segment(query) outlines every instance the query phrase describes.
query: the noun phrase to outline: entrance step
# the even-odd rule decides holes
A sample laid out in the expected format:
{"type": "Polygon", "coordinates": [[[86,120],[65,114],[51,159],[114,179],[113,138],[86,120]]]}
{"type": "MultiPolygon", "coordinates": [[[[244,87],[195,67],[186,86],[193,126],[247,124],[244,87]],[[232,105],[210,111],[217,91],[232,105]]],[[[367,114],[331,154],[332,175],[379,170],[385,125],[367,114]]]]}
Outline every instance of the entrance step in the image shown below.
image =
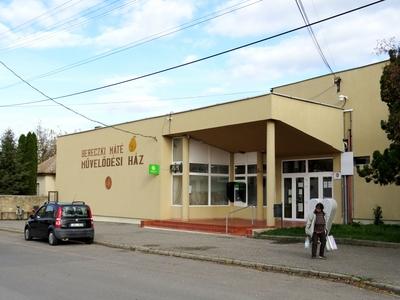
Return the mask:
{"type": "MultiPolygon", "coordinates": [[[[169,228],[170,229],[193,231],[215,233],[226,233],[225,219],[212,219],[210,220],[195,220],[191,221],[171,220],[145,220],[141,221],[141,227],[169,228]]],[[[258,228],[265,228],[265,222],[263,221],[256,222],[256,220],[252,226],[251,221],[239,219],[229,219],[228,234],[242,236],[252,236],[252,230],[258,228]]]]}

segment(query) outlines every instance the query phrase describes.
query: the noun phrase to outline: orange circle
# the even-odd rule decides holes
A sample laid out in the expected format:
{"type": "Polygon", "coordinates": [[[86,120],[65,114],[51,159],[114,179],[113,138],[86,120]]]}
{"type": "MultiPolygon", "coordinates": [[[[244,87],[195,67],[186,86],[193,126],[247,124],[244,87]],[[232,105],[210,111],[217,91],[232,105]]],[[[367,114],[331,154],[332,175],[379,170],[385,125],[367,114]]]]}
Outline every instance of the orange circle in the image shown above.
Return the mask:
{"type": "Polygon", "coordinates": [[[112,184],[112,180],[110,176],[107,176],[105,180],[105,186],[107,190],[111,189],[112,184]]]}
{"type": "Polygon", "coordinates": [[[137,144],[135,137],[131,137],[133,138],[130,141],[129,146],[129,150],[130,152],[134,152],[136,150],[137,144]]]}

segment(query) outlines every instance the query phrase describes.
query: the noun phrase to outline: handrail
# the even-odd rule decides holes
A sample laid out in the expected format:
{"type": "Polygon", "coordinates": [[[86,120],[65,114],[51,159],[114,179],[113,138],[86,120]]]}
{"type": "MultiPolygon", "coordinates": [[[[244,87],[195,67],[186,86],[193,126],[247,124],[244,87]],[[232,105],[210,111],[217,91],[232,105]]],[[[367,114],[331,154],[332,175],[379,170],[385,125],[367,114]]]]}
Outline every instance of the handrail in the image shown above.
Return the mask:
{"type": "Polygon", "coordinates": [[[252,217],[251,222],[253,226],[254,224],[254,210],[255,206],[244,206],[246,207],[241,207],[228,213],[226,216],[226,234],[228,234],[228,228],[229,216],[235,213],[243,210],[248,208],[252,208],[252,217]]]}

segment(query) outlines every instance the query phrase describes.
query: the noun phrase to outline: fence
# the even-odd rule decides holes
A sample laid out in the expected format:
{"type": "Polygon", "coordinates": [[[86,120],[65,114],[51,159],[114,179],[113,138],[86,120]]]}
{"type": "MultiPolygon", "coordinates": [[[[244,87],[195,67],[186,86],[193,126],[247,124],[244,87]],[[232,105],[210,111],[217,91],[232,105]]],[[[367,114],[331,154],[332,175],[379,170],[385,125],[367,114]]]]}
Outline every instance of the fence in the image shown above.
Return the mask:
{"type": "Polygon", "coordinates": [[[0,219],[4,220],[27,219],[30,214],[47,200],[47,196],[26,196],[4,195],[0,195],[0,219]]]}

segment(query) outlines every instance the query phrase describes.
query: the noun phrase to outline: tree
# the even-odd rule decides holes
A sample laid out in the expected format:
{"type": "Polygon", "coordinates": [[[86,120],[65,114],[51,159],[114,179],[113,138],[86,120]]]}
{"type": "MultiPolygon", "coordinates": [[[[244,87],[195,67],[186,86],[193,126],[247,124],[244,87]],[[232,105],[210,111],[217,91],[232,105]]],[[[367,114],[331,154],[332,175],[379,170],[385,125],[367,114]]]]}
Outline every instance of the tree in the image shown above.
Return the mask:
{"type": "Polygon", "coordinates": [[[12,195],[18,193],[18,191],[15,186],[16,176],[17,178],[16,147],[14,138],[14,134],[11,129],[7,129],[4,133],[1,138],[0,161],[0,194],[7,194],[12,195]]]}
{"type": "Polygon", "coordinates": [[[373,155],[373,159],[370,165],[365,165],[362,169],[358,169],[358,174],[368,182],[373,181],[375,184],[386,185],[394,183],[400,186],[400,44],[394,45],[393,39],[388,42],[382,42],[380,50],[389,54],[389,63],[385,66],[380,80],[381,96],[381,100],[387,104],[389,112],[388,121],[381,120],[381,128],[385,131],[390,142],[389,147],[385,149],[382,154],[380,151],[374,151],[373,155]]]}
{"type": "Polygon", "coordinates": [[[27,136],[21,135],[18,141],[17,154],[17,162],[16,167],[18,171],[16,175],[17,177],[15,183],[18,194],[31,195],[35,195],[36,193],[37,167],[38,163],[37,152],[37,139],[35,133],[32,132],[28,132],[27,136]]]}
{"type": "Polygon", "coordinates": [[[21,195],[32,195],[36,194],[37,164],[37,141],[35,133],[30,132],[26,135],[21,135],[18,140],[18,146],[16,146],[14,135],[11,129],[6,130],[1,139],[0,158],[0,194],[21,195]]]}
{"type": "Polygon", "coordinates": [[[27,143],[26,137],[23,133],[19,138],[18,141],[18,145],[16,151],[16,173],[14,185],[15,186],[15,190],[18,191],[18,194],[26,194],[27,190],[28,190],[29,180],[29,173],[27,170],[27,164],[25,156],[26,150],[26,141],[27,143]]]}
{"type": "Polygon", "coordinates": [[[42,127],[41,123],[39,123],[36,129],[37,143],[38,162],[40,163],[55,155],[56,153],[56,141],[57,135],[55,131],[51,129],[47,129],[43,127],[42,127]]]}
{"type": "Polygon", "coordinates": [[[35,195],[37,186],[36,181],[37,183],[37,177],[38,155],[37,156],[38,149],[38,144],[36,134],[33,132],[28,132],[26,139],[25,152],[24,158],[26,165],[26,170],[28,173],[28,185],[27,189],[26,194],[31,195],[35,195]]]}

